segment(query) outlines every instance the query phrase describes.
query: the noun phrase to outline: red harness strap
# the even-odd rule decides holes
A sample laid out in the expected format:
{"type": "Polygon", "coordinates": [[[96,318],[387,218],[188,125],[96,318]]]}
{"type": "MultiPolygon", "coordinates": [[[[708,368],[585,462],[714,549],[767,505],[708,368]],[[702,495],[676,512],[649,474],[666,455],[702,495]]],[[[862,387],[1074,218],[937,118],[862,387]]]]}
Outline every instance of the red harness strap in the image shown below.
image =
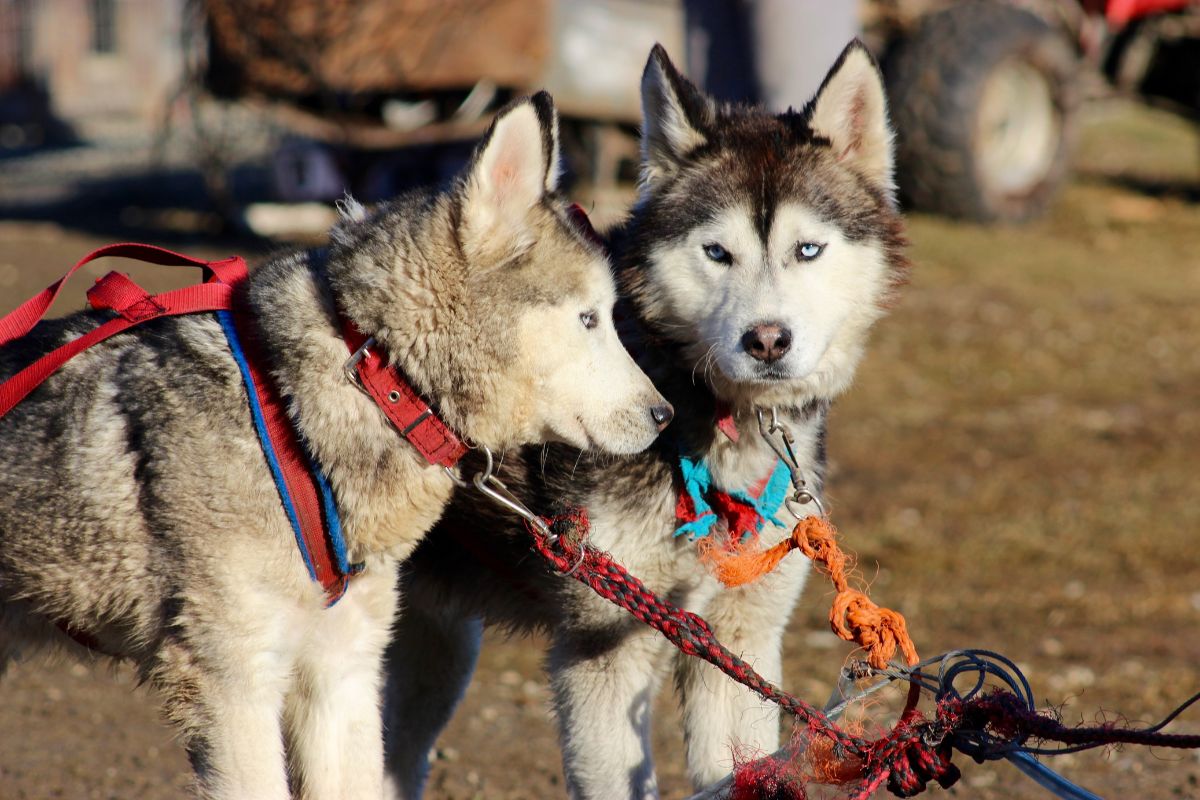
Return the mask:
{"type": "Polygon", "coordinates": [[[126,277],[117,273],[110,273],[96,283],[87,294],[94,309],[111,309],[119,315],[82,336],[44,356],[0,384],[0,418],[66,362],[87,348],[142,322],[153,318],[227,309],[231,307],[233,287],[246,275],[245,263],[239,256],[209,263],[153,246],[134,244],[116,244],[98,249],[81,260],[62,278],[0,320],[0,346],[26,335],[44,316],[57,297],[67,279],[85,264],[103,257],[123,256],[165,266],[188,266],[205,268],[211,275],[205,283],[168,292],[152,297],[126,277]]]}
{"type": "Polygon", "coordinates": [[[352,353],[353,366],[363,387],[395,427],[421,454],[429,463],[449,468],[453,467],[470,448],[433,410],[414,388],[405,380],[395,366],[390,365],[352,321],[342,318],[343,336],[352,353]]]}
{"type": "MultiPolygon", "coordinates": [[[[84,257],[62,278],[0,320],[0,347],[29,333],[44,316],[71,275],[91,261],[110,256],[125,257],[159,265],[200,267],[209,275],[204,283],[152,296],[124,274],[110,271],[87,292],[92,308],[114,311],[118,316],[45,355],[0,384],[0,418],[75,355],[134,326],[156,318],[206,312],[229,312],[232,319],[231,347],[243,373],[257,431],[310,574],[323,586],[330,604],[341,597],[354,570],[346,560],[331,492],[316,474],[279,393],[262,366],[266,361],[252,321],[234,302],[235,289],[249,277],[242,257],[208,262],[149,245],[128,243],[105,246],[84,257]]],[[[350,321],[343,321],[344,335],[363,386],[398,430],[430,463],[452,468],[469,448],[384,358],[366,345],[368,340],[350,321]]]]}
{"type": "Polygon", "coordinates": [[[262,366],[267,362],[252,322],[244,312],[234,310],[233,321],[244,355],[239,364],[245,371],[247,393],[253,393],[252,409],[257,410],[268,441],[262,443],[285,506],[299,540],[303,558],[312,578],[323,587],[329,606],[340,599],[348,587],[349,579],[356,571],[338,557],[337,549],[341,544],[340,530],[335,534],[330,517],[336,515],[336,508],[324,515],[321,492],[313,465],[287,412],[286,404],[262,366]]]}
{"type": "Polygon", "coordinates": [[[0,320],[0,347],[28,333],[42,319],[58,295],[67,279],[85,264],[103,257],[119,256],[165,266],[203,267],[209,275],[205,283],[152,296],[123,274],[111,272],[97,281],[87,294],[93,308],[110,310],[120,315],[47,354],[0,384],[0,418],[75,355],[133,326],[160,317],[215,311],[232,311],[240,339],[250,348],[248,393],[253,391],[281,478],[282,501],[292,506],[313,578],[320,582],[331,602],[343,593],[348,575],[341,568],[323,520],[321,497],[307,455],[288,417],[283,399],[260,366],[263,362],[253,327],[242,309],[239,314],[234,305],[234,291],[249,275],[243,258],[235,256],[221,261],[208,262],[153,246],[129,243],[104,246],[79,261],[65,276],[0,320]]]}

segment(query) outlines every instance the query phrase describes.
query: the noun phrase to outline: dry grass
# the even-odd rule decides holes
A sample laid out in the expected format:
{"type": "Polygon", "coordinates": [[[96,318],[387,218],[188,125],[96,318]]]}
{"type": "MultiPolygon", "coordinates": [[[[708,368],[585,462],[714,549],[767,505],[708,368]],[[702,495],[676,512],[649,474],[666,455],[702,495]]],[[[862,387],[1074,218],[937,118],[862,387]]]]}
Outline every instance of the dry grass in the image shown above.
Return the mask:
{"type": "MultiPolygon", "coordinates": [[[[987,230],[917,217],[912,224],[914,280],[900,309],[882,325],[857,386],[835,411],[831,437],[835,513],[878,597],[904,610],[924,655],[966,645],[1001,650],[1022,664],[1043,702],[1060,706],[1067,721],[1090,721],[1119,714],[1140,722],[1157,719],[1200,687],[1200,389],[1200,212],[1197,200],[1199,143],[1193,130],[1173,119],[1142,114],[1110,119],[1092,130],[1081,151],[1085,178],[1069,188],[1049,219],[1021,229],[987,230]],[[1160,198],[1113,187],[1114,182],[1164,188],[1160,198]]],[[[1200,766],[1195,755],[1129,751],[1070,757],[1052,763],[1107,797],[1194,797],[1200,766]]],[[[965,797],[1043,797],[1007,765],[985,770],[967,763],[965,797]]],[[[840,649],[822,659],[804,655],[791,662],[797,687],[833,671],[840,649]]],[[[806,630],[819,625],[819,598],[812,591],[790,643],[800,652],[806,630]]],[[[1200,715],[1192,713],[1178,729],[1200,732],[1200,715]]]]}

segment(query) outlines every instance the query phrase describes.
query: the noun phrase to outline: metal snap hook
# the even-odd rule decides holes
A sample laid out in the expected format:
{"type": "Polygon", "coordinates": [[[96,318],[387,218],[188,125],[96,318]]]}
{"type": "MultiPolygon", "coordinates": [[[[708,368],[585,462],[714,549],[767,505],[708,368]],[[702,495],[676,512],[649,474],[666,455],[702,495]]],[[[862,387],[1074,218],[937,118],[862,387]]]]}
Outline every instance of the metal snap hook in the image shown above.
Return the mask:
{"type": "Polygon", "coordinates": [[[788,469],[790,481],[795,491],[791,497],[784,501],[785,506],[791,515],[800,520],[811,515],[796,507],[801,506],[814,505],[820,516],[825,516],[826,512],[823,504],[817,495],[809,489],[794,448],[794,439],[788,426],[779,419],[777,408],[773,406],[770,410],[770,422],[763,409],[755,409],[760,433],[772,450],[788,469]]]}
{"type": "Polygon", "coordinates": [[[491,450],[485,446],[479,446],[485,457],[485,467],[471,479],[476,489],[493,501],[515,513],[532,525],[552,542],[557,541],[557,535],[553,534],[543,519],[535,514],[515,497],[503,482],[493,474],[495,462],[491,450]]]}
{"type": "MultiPolygon", "coordinates": [[[[484,468],[472,477],[471,484],[482,494],[489,499],[521,517],[552,545],[559,543],[561,537],[553,532],[545,520],[533,512],[518,499],[499,478],[494,475],[495,460],[490,448],[480,445],[476,448],[483,452],[485,460],[484,468]]],[[[572,567],[561,574],[568,576],[573,575],[584,562],[586,555],[585,543],[580,541],[578,558],[572,567]]],[[[467,486],[467,483],[457,478],[448,468],[447,473],[458,486],[467,486]]]]}

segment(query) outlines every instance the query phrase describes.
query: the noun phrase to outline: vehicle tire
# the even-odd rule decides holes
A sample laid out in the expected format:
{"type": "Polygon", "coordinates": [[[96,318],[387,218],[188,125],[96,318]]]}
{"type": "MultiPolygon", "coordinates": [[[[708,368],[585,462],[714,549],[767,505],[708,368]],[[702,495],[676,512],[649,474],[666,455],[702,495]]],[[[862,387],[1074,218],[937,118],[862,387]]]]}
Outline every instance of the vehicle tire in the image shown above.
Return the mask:
{"type": "Polygon", "coordinates": [[[911,207],[971,220],[1010,222],[1027,220],[1043,212],[1067,174],[1074,135],[1079,93],[1079,58],[1065,31],[1057,30],[1033,14],[996,0],[967,0],[926,16],[889,50],[884,67],[897,139],[897,177],[902,199],[911,207]]]}

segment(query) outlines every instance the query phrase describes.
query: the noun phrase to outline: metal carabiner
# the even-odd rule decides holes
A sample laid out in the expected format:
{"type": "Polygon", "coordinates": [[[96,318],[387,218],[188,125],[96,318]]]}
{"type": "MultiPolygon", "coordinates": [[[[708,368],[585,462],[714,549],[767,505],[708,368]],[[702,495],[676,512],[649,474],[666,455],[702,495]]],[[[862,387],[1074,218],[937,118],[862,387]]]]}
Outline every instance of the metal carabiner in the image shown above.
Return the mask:
{"type": "MultiPolygon", "coordinates": [[[[537,530],[551,546],[559,543],[561,537],[553,531],[543,518],[533,512],[517,498],[513,494],[503,482],[493,474],[495,463],[490,449],[482,445],[478,447],[483,452],[486,460],[484,469],[472,477],[472,484],[487,498],[518,515],[537,530]]],[[[578,558],[570,569],[561,574],[571,576],[582,564],[586,555],[585,544],[580,541],[578,558]]]]}
{"type": "Polygon", "coordinates": [[[805,483],[800,475],[798,460],[793,449],[794,439],[786,425],[779,420],[776,408],[772,407],[770,411],[771,419],[769,426],[765,421],[765,415],[761,409],[755,409],[760,433],[774,452],[788,467],[793,479],[794,484],[799,482],[798,490],[805,483]],[[776,435],[782,443],[776,442],[776,435]]]}
{"type": "Polygon", "coordinates": [[[822,502],[807,486],[807,482],[803,476],[794,449],[794,439],[789,428],[779,418],[777,410],[773,405],[770,410],[770,423],[766,422],[766,415],[762,409],[755,409],[760,433],[777,456],[787,467],[794,494],[784,502],[788,512],[798,520],[804,519],[809,514],[802,514],[792,506],[814,504],[820,516],[827,516],[822,502]]]}
{"type": "Polygon", "coordinates": [[[492,452],[485,446],[479,446],[486,459],[485,468],[471,479],[476,489],[493,501],[515,513],[535,527],[552,543],[556,542],[558,537],[550,529],[543,519],[535,514],[516,498],[502,481],[494,475],[494,460],[492,452]]]}

